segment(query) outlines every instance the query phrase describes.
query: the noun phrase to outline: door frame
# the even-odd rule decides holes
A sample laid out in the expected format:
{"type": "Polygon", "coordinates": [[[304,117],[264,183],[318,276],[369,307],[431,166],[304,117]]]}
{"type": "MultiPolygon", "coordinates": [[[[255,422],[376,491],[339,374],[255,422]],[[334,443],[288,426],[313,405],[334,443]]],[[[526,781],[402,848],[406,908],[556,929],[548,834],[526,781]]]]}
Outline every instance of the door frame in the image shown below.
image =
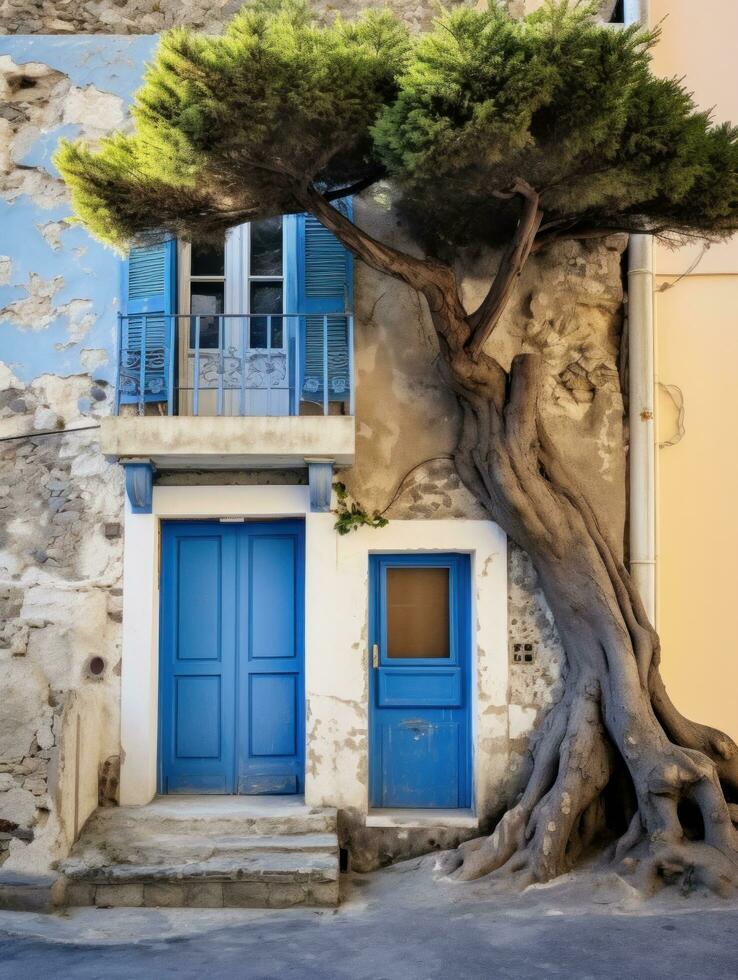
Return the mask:
{"type": "Polygon", "coordinates": [[[378,672],[373,665],[373,644],[379,644],[379,666],[391,663],[398,667],[461,667],[461,697],[464,714],[463,735],[465,742],[464,764],[459,771],[459,795],[463,801],[456,809],[467,812],[474,803],[474,763],[472,677],[472,601],[471,556],[464,552],[387,552],[369,555],[369,588],[368,731],[369,809],[381,811],[381,743],[378,730],[377,705],[378,672]],[[440,665],[438,659],[415,658],[411,661],[390,662],[386,658],[386,609],[381,601],[388,567],[444,567],[450,569],[449,603],[450,657],[440,665]]]}
{"type": "MultiPolygon", "coordinates": [[[[167,527],[179,526],[192,531],[214,526],[237,529],[252,525],[256,527],[255,535],[284,532],[297,533],[295,596],[295,613],[298,679],[296,697],[297,786],[296,795],[304,794],[306,748],[305,641],[305,521],[289,517],[261,518],[257,517],[236,521],[210,516],[197,518],[165,518],[159,522],[159,600],[158,675],[160,682],[163,674],[162,659],[165,653],[165,643],[171,639],[163,627],[165,602],[172,601],[172,582],[166,589],[162,587],[164,572],[164,537],[167,527]]],[[[247,650],[241,650],[244,638],[244,629],[248,630],[248,610],[242,611],[239,605],[241,588],[240,573],[241,550],[247,537],[240,541],[236,530],[233,541],[234,551],[234,635],[232,639],[235,646],[234,679],[234,710],[232,765],[232,779],[233,791],[227,795],[252,795],[239,793],[239,750],[243,720],[238,714],[237,707],[241,690],[242,656],[248,656],[247,650]]],[[[164,752],[165,724],[169,718],[164,703],[166,691],[159,682],[157,704],[158,712],[156,758],[157,793],[165,794],[164,752]]]]}

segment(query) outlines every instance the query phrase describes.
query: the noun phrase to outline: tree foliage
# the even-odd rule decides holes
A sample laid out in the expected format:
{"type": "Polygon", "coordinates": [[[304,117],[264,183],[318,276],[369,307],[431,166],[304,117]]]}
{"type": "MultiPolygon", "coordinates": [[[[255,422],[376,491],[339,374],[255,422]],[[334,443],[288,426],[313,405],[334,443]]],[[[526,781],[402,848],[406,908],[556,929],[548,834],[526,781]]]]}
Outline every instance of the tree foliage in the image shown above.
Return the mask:
{"type": "Polygon", "coordinates": [[[441,13],[427,34],[412,38],[389,11],[372,12],[350,23],[338,18],[328,27],[317,27],[302,0],[264,0],[242,8],[220,38],[178,29],[165,34],[133,103],[134,132],[105,138],[97,149],[66,142],[55,160],[70,189],[77,214],[96,236],[121,248],[136,235],[165,230],[188,238],[218,236],[230,225],[271,214],[305,211],[304,189],[310,185],[329,195],[390,176],[399,191],[398,201],[430,254],[444,256],[462,246],[505,242],[519,217],[517,199],[499,196],[521,179],[537,190],[544,217],[542,232],[563,233],[605,228],[721,238],[738,226],[738,131],[729,125],[714,125],[678,80],[656,78],[650,71],[650,51],[658,35],[635,26],[617,30],[594,23],[591,5],[554,0],[523,20],[514,20],[496,0],[485,11],[463,6],[441,13]]]}
{"type": "Polygon", "coordinates": [[[163,230],[201,238],[222,235],[223,229],[246,220],[303,210],[293,192],[310,180],[329,188],[361,178],[375,169],[370,128],[381,108],[396,96],[398,78],[405,66],[409,49],[407,33],[388,12],[371,13],[352,24],[338,18],[328,30],[314,26],[306,6],[298,0],[246,5],[231,21],[223,36],[208,36],[177,28],[163,37],[133,104],[134,133],[104,138],[98,151],[79,142],[62,144],[55,161],[69,187],[76,212],[96,236],[119,247],[140,233],[163,230]]]}

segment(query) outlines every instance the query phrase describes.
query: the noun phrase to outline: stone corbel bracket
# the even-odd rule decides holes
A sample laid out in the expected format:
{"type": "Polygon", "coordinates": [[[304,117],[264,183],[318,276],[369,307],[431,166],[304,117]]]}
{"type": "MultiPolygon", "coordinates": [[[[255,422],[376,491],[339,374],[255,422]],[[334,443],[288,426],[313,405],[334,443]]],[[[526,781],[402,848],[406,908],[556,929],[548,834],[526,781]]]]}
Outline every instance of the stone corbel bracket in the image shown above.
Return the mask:
{"type": "Polygon", "coordinates": [[[334,459],[318,458],[305,458],[308,468],[310,509],[313,513],[330,512],[331,508],[331,501],[334,463],[334,459]]]}
{"type": "Polygon", "coordinates": [[[124,462],[126,492],[130,503],[132,514],[152,514],[152,504],[153,482],[155,468],[150,461],[124,462]]]}

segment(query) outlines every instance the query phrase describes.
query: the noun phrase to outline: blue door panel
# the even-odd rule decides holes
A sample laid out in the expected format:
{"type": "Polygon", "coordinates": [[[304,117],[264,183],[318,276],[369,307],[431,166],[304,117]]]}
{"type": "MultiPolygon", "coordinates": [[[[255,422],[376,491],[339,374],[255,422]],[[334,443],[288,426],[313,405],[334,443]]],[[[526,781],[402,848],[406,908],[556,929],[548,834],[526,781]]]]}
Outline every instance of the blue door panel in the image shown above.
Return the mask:
{"type": "Polygon", "coordinates": [[[177,676],[175,693],[176,703],[176,759],[219,759],[221,754],[221,681],[219,676],[177,676]],[[197,724],[191,724],[191,719],[197,719],[197,724]]]}
{"type": "Polygon", "coordinates": [[[384,670],[379,672],[377,696],[378,707],[407,707],[418,706],[420,700],[424,706],[452,707],[463,707],[463,680],[461,668],[429,668],[425,670],[419,667],[394,668],[391,672],[384,670]]]}
{"type": "Polygon", "coordinates": [[[458,808],[460,804],[459,789],[459,724],[455,722],[440,722],[420,717],[411,717],[382,725],[381,740],[382,761],[381,765],[382,787],[381,807],[395,807],[458,808]]]}
{"type": "Polygon", "coordinates": [[[163,525],[160,633],[160,712],[159,789],[165,793],[301,793],[304,780],[303,585],[304,549],[302,524],[296,520],[231,525],[209,522],[173,522],[163,525]]]}
{"type": "Polygon", "coordinates": [[[216,524],[183,523],[164,526],[162,537],[160,636],[160,718],[159,783],[161,791],[170,793],[231,792],[233,784],[235,723],[235,706],[233,699],[236,659],[234,622],[236,613],[234,591],[225,586],[236,574],[236,544],[227,527],[216,524]]]}
{"type": "MultiPolygon", "coordinates": [[[[373,555],[370,560],[370,645],[378,647],[376,667],[370,656],[370,804],[375,807],[462,808],[471,806],[470,684],[471,609],[469,556],[454,554],[373,555]],[[430,633],[431,650],[421,645],[417,625],[418,605],[409,606],[410,640],[400,640],[400,651],[388,649],[388,570],[406,568],[446,569],[448,611],[435,617],[448,631],[448,643],[433,644],[440,633],[430,633]]],[[[395,615],[402,606],[394,605],[395,615]]]]}
{"type": "Polygon", "coordinates": [[[250,657],[256,659],[295,658],[297,654],[296,638],[295,581],[295,540],[293,536],[253,536],[250,542],[249,578],[250,586],[249,602],[251,631],[250,644],[250,657]]]}
{"type": "Polygon", "coordinates": [[[177,660],[204,660],[219,659],[221,647],[220,629],[221,589],[222,570],[221,565],[221,535],[205,537],[183,537],[178,544],[177,660]]]}
{"type": "Polygon", "coordinates": [[[304,602],[303,598],[304,538],[302,524],[297,520],[250,526],[250,533],[239,542],[238,575],[239,607],[250,612],[239,624],[240,665],[239,678],[239,701],[247,706],[248,723],[239,726],[237,754],[237,792],[244,794],[301,793],[304,787],[303,647],[304,602]]]}
{"type": "Polygon", "coordinates": [[[297,749],[296,710],[297,692],[297,677],[293,674],[256,674],[251,676],[250,697],[250,748],[252,757],[265,757],[294,756],[297,749]]]}

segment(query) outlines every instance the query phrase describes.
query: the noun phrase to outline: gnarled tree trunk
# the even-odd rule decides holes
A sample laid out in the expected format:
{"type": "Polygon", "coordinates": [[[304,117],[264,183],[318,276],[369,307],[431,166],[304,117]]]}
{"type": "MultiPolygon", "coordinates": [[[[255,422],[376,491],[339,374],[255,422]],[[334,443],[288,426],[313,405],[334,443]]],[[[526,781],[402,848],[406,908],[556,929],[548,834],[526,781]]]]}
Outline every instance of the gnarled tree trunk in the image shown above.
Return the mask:
{"type": "Polygon", "coordinates": [[[568,661],[564,696],[551,710],[533,745],[533,771],[521,798],[504,816],[491,836],[461,846],[455,858],[457,878],[472,879],[491,873],[515,874],[522,883],[548,880],[568,870],[584,849],[619,826],[623,832],[613,854],[656,884],[659,879],[697,880],[723,893],[738,881],[738,841],[727,799],[738,799],[738,750],[724,734],[687,722],[670,703],[659,674],[659,643],[626,570],[575,480],[570,476],[545,431],[538,408],[539,355],[523,353],[514,360],[509,379],[500,379],[498,366],[489,363],[489,383],[480,383],[482,362],[456,355],[448,358],[451,379],[464,412],[463,429],[455,460],[462,479],[488,512],[531,557],[558,628],[568,661]]]}
{"type": "Polygon", "coordinates": [[[645,886],[676,879],[702,883],[719,892],[729,892],[738,882],[738,746],[722,732],[686,720],[670,702],[659,673],[659,643],[628,573],[577,481],[567,470],[544,427],[539,407],[539,355],[519,354],[508,373],[484,350],[529,255],[562,233],[543,224],[538,193],[520,179],[509,192],[522,200],[520,221],[483,302],[472,314],[464,309],[453,270],[442,262],[410,256],[372,238],[338,212],[314,188],[303,194],[302,203],[368,266],[403,281],[426,297],[448,379],[461,405],[464,422],[454,460],[462,480],[488,513],[531,558],[558,628],[568,662],[564,693],[533,738],[533,769],[521,797],[504,815],[491,836],[464,843],[449,861],[456,878],[467,880],[490,874],[515,877],[520,884],[546,881],[566,871],[589,845],[618,838],[612,858],[639,874],[645,886]]]}

